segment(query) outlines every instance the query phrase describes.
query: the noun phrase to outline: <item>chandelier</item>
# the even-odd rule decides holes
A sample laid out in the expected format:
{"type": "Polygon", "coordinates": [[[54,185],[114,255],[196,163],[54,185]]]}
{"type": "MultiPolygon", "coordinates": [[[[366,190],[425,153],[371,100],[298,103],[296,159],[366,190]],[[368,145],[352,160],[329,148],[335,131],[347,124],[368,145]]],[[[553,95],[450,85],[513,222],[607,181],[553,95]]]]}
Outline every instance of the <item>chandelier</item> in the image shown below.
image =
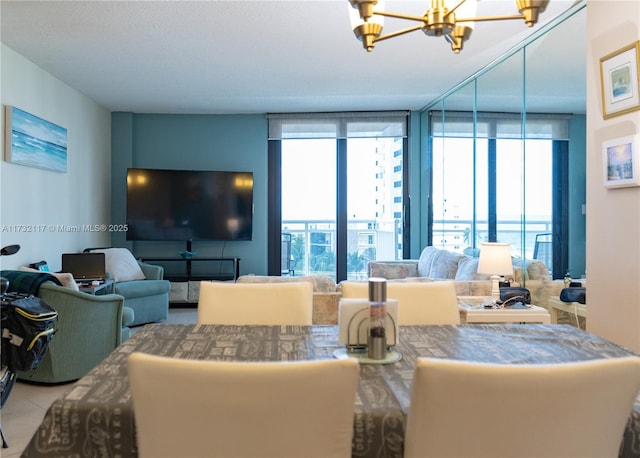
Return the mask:
{"type": "Polygon", "coordinates": [[[368,52],[372,51],[376,42],[415,31],[421,30],[428,36],[444,37],[451,45],[452,50],[457,54],[461,51],[465,42],[469,39],[475,22],[517,19],[522,19],[530,27],[537,23],[540,13],[545,10],[549,0],[515,0],[515,4],[519,14],[495,16],[474,17],[476,13],[477,0],[431,0],[430,7],[423,16],[415,16],[378,10],[373,7],[384,8],[383,0],[348,0],[352,7],[352,27],[357,38],[362,41],[363,46],[368,52]],[[417,25],[381,36],[384,16],[418,22],[417,25]]]}

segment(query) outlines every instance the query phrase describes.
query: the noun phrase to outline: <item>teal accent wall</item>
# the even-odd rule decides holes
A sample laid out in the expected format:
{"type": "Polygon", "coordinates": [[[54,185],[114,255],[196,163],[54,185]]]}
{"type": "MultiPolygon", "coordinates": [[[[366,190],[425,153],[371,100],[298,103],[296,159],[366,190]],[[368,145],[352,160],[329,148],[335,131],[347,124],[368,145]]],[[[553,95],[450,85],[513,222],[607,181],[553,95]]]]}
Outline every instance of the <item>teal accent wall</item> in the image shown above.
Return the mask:
{"type": "MultiPolygon", "coordinates": [[[[126,170],[130,167],[194,170],[253,171],[254,183],[254,212],[252,241],[230,242],[193,242],[192,250],[198,250],[201,257],[241,257],[240,274],[267,274],[267,120],[265,114],[237,115],[198,115],[142,114],[122,112],[113,112],[111,118],[112,137],[111,208],[113,224],[122,224],[126,223],[126,170]]],[[[178,252],[186,249],[185,242],[128,242],[124,233],[113,233],[111,242],[113,246],[129,247],[137,257],[178,257],[178,252]]]]}
{"type": "MultiPolygon", "coordinates": [[[[201,256],[222,257],[240,257],[241,274],[267,275],[267,215],[268,211],[267,180],[267,146],[268,128],[266,115],[190,115],[142,114],[114,112],[111,120],[112,136],[111,211],[113,224],[124,224],[126,220],[126,170],[130,167],[140,167],[197,170],[251,171],[254,175],[254,207],[253,240],[246,242],[194,242],[193,249],[199,251],[201,256]]],[[[581,276],[585,269],[585,230],[586,218],[581,209],[586,200],[585,189],[585,162],[586,120],[584,115],[574,115],[570,125],[570,168],[574,173],[570,173],[570,245],[569,262],[571,274],[575,277],[581,276]]],[[[427,119],[415,111],[410,118],[409,144],[410,246],[411,258],[418,258],[427,241],[427,187],[429,170],[420,151],[426,151],[427,119]]],[[[111,242],[112,246],[127,246],[137,256],[177,256],[186,246],[181,242],[128,242],[124,233],[113,233],[111,242]]]]}

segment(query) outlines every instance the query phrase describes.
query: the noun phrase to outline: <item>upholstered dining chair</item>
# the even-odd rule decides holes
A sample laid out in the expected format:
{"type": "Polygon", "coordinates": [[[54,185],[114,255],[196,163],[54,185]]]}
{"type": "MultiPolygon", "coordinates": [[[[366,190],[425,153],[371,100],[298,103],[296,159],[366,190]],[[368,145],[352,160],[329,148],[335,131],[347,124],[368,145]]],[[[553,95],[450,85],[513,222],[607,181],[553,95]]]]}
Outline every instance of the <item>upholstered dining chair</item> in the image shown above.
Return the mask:
{"type": "Polygon", "coordinates": [[[134,408],[138,450],[140,458],[183,457],[259,458],[263,457],[322,458],[351,456],[355,398],[359,375],[359,367],[356,359],[283,362],[246,362],[187,360],[133,352],[128,361],[128,371],[134,408]]]}
{"type": "MultiPolygon", "coordinates": [[[[454,283],[446,281],[422,282],[415,282],[387,282],[387,298],[398,299],[398,320],[400,325],[431,325],[460,324],[460,315],[454,283]]],[[[340,284],[343,298],[368,298],[368,281],[342,281],[340,284]]]]}
{"type": "Polygon", "coordinates": [[[524,365],[490,364],[438,359],[418,358],[414,375],[406,429],[404,458],[453,457],[617,457],[627,421],[640,388],[640,357],[627,357],[557,364],[524,365]]]}
{"type": "Polygon", "coordinates": [[[214,282],[202,281],[201,285],[197,312],[199,324],[254,325],[311,325],[313,309],[313,286],[307,282],[283,283],[246,283],[214,282]]]}

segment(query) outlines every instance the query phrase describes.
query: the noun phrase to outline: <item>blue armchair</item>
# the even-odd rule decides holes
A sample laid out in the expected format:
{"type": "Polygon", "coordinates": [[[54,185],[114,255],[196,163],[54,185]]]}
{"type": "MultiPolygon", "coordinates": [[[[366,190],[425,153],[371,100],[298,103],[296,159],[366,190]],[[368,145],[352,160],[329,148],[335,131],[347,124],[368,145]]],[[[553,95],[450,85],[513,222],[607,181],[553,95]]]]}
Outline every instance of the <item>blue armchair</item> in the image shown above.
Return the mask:
{"type": "Polygon", "coordinates": [[[124,297],[126,306],[131,308],[135,313],[135,317],[131,325],[134,326],[152,322],[162,321],[168,319],[169,298],[170,282],[163,279],[164,271],[163,267],[149,264],[138,261],[139,264],[146,278],[141,280],[117,281],[114,285],[114,293],[124,297]]]}
{"type": "Polygon", "coordinates": [[[135,316],[132,326],[141,325],[147,323],[166,320],[168,317],[170,282],[163,279],[164,271],[163,267],[142,262],[136,261],[132,254],[126,248],[86,248],[84,252],[105,252],[106,273],[115,281],[113,292],[124,297],[126,306],[134,310],[135,316]]]}

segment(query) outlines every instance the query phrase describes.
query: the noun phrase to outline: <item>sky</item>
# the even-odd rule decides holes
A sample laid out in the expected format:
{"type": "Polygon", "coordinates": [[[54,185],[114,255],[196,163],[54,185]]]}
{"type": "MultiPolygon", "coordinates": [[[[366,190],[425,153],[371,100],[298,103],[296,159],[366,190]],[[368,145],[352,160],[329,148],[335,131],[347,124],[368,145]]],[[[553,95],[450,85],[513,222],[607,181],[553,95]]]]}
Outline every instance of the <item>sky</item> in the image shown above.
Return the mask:
{"type": "MultiPolygon", "coordinates": [[[[282,141],[282,220],[336,219],[336,139],[323,139],[319,140],[296,140],[282,141]]],[[[375,201],[375,164],[373,160],[367,161],[367,157],[374,159],[371,153],[376,139],[358,139],[349,141],[348,178],[348,201],[349,217],[356,219],[375,219],[376,206],[375,201]]]]}

